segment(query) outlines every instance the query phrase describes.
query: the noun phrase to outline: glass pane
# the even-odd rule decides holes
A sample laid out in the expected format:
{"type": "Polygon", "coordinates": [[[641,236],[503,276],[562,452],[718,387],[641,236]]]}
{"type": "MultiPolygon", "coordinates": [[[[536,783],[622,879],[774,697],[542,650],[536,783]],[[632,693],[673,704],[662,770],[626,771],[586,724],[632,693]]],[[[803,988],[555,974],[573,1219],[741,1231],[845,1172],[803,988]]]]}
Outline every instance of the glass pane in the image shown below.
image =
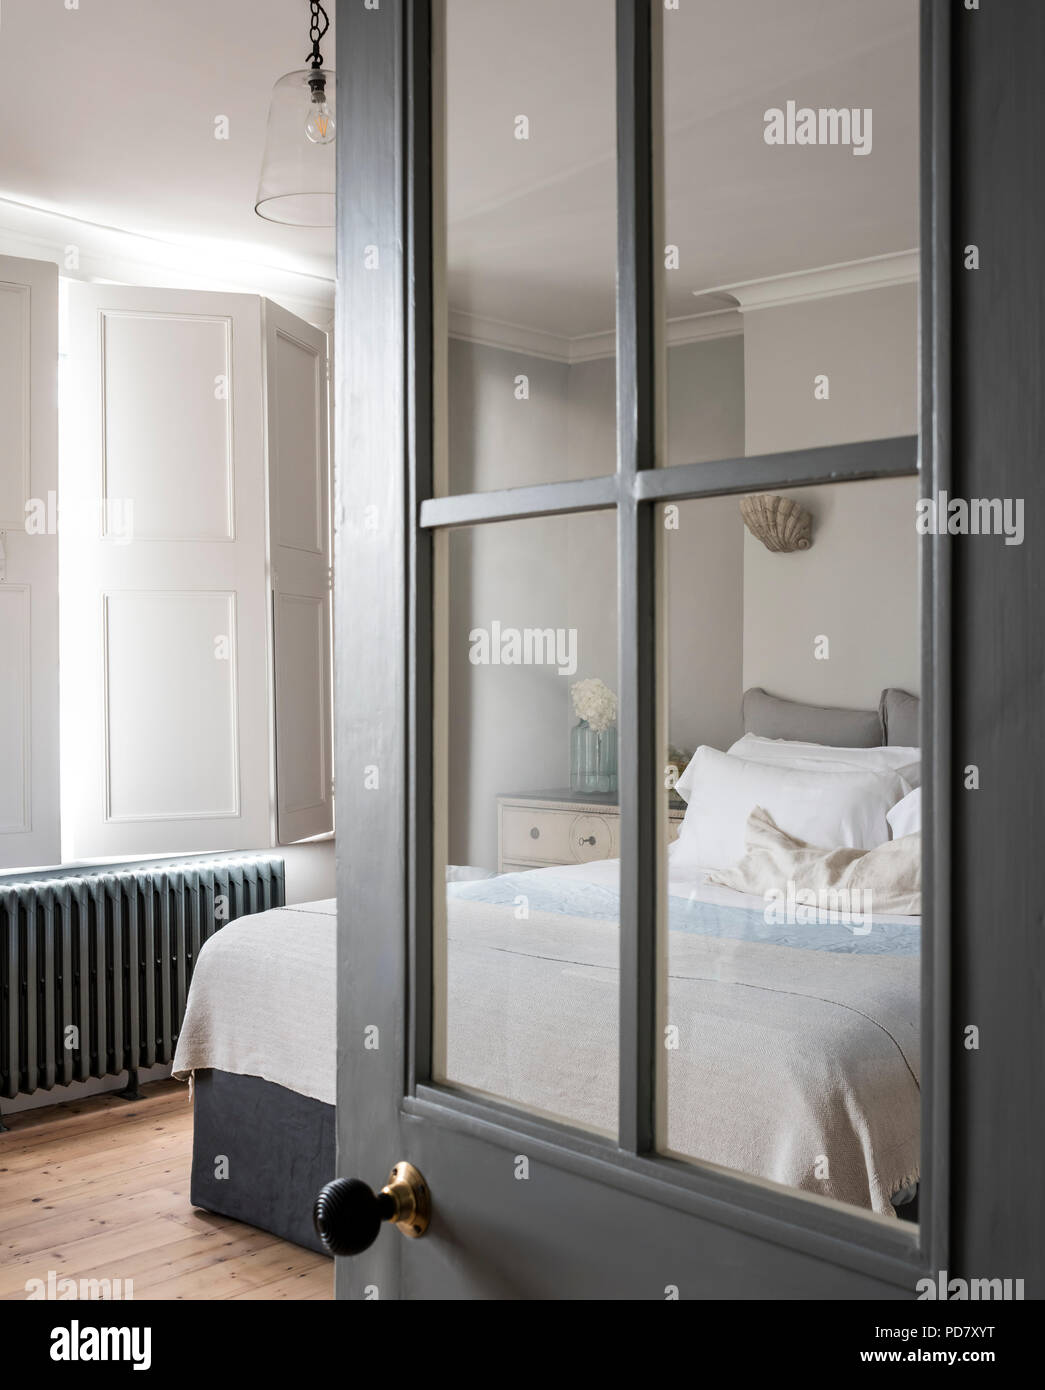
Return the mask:
{"type": "Polygon", "coordinates": [[[436,818],[436,896],[435,1077],[589,1129],[615,1134],[617,1121],[618,895],[616,531],[614,512],[604,512],[485,525],[440,535],[437,622],[440,707],[436,732],[440,774],[436,818]]]}
{"type": "Polygon", "coordinates": [[[435,490],[462,493],[611,474],[616,470],[615,371],[616,159],[614,0],[530,0],[522,8],[513,0],[447,0],[445,54],[445,292],[449,448],[435,490]]]}
{"type": "Polygon", "coordinates": [[[666,464],[679,465],[917,432],[918,118],[918,0],[687,0],[663,12],[663,93],[665,194],[663,279],[668,402],[666,464]]]}
{"type": "Polygon", "coordinates": [[[699,499],[657,509],[662,591],[665,784],[672,788],[662,855],[667,907],[661,926],[659,1145],[664,1151],[835,1200],[890,1220],[916,1220],[919,1147],[920,760],[917,719],[920,661],[916,478],[819,486],[750,498],[699,499]]]}

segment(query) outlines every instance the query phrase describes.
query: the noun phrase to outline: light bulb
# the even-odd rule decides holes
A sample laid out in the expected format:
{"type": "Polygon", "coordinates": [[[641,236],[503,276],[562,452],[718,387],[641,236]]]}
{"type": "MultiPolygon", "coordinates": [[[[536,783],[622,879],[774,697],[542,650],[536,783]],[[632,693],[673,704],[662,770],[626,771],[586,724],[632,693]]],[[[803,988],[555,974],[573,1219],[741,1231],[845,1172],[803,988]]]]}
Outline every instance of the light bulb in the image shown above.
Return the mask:
{"type": "Polygon", "coordinates": [[[305,133],[309,141],[315,144],[330,144],[335,140],[336,126],[333,102],[327,98],[325,81],[310,81],[311,95],[308,110],[308,116],[305,127],[305,133]]]}

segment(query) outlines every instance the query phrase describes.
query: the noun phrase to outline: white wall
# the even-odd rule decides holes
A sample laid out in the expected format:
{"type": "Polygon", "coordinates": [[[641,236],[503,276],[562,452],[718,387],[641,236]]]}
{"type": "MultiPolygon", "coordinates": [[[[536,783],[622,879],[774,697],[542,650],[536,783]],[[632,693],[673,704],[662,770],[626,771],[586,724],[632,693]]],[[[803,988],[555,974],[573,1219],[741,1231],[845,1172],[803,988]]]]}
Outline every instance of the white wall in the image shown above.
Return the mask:
{"type": "MultiPolygon", "coordinates": [[[[450,664],[449,855],[451,862],[497,868],[496,801],[497,794],[569,786],[570,683],[596,675],[616,690],[616,571],[615,524],[613,514],[585,514],[461,529],[450,536],[450,664]],[[498,621],[503,627],[576,628],[578,669],[572,676],[547,667],[474,666],[469,662],[469,631],[498,621]]],[[[616,469],[615,376],[612,358],[576,366],[452,339],[449,348],[451,490],[486,490],[609,473],[616,469]],[[529,399],[516,399],[516,377],[528,377],[529,399]]]]}
{"type": "MultiPolygon", "coordinates": [[[[875,708],[886,685],[919,691],[919,604],[917,540],[914,523],[917,479],[905,478],[796,490],[792,495],[813,513],[813,543],[810,551],[774,555],[748,534],[744,542],[743,687],[762,686],[786,698],[858,708],[875,708]],[[814,659],[814,638],[829,637],[829,660],[814,659]]],[[[746,453],[751,454],[917,432],[917,286],[903,285],[745,313],[744,320],[746,453]],[[829,399],[816,400],[813,380],[820,372],[829,375],[829,399]]]]}
{"type": "Polygon", "coordinates": [[[809,551],[774,555],[748,533],[744,543],[743,687],[760,686],[787,699],[859,709],[877,708],[882,689],[890,685],[919,692],[918,560],[914,519],[917,478],[830,485],[788,493],[813,513],[813,544],[809,551]],[[814,641],[827,636],[829,660],[815,658],[814,641]]]}
{"type": "Polygon", "coordinates": [[[472,665],[469,660],[469,632],[476,627],[489,628],[495,620],[505,627],[567,628],[569,522],[560,516],[452,532],[450,537],[449,694],[449,858],[452,863],[497,868],[496,801],[497,794],[568,785],[569,757],[566,737],[569,678],[546,666],[472,665]]]}
{"type": "MultiPolygon", "coordinates": [[[[449,855],[451,862],[475,864],[493,869],[497,866],[495,800],[497,793],[562,784],[562,754],[554,734],[564,724],[568,680],[545,668],[474,666],[469,662],[469,631],[498,621],[504,626],[566,627],[568,521],[557,518],[461,529],[449,535],[449,667],[450,733],[449,764],[449,855]]],[[[566,474],[568,365],[452,339],[449,345],[450,486],[453,492],[481,491],[561,479],[566,474]],[[516,400],[514,379],[521,373],[529,377],[529,399],[516,400]]]]}
{"type": "Polygon", "coordinates": [[[449,341],[449,460],[450,490],[455,493],[489,490],[561,480],[566,473],[568,366],[563,363],[455,339],[449,341]],[[529,378],[529,398],[524,400],[515,399],[515,377],[522,374],[529,378]]]}
{"type": "Polygon", "coordinates": [[[917,285],[906,284],[745,312],[744,316],[745,430],[747,455],[915,433],[917,426],[917,285]],[[829,399],[815,399],[815,378],[823,373],[828,376],[829,399]]]}
{"type": "MultiPolygon", "coordinates": [[[[740,712],[743,619],[743,529],[735,497],[692,500],[679,504],[678,529],[660,531],[665,561],[662,588],[667,618],[668,734],[671,745],[691,751],[703,742],[724,749],[742,733],[740,712]]],[[[667,460],[669,467],[744,456],[744,346],[740,335],[679,346],[668,351],[667,460]]]]}
{"type": "Polygon", "coordinates": [[[675,347],[668,350],[667,417],[667,461],[670,466],[740,457],[745,454],[745,382],[744,339],[738,334],[675,347]]]}
{"type": "MultiPolygon", "coordinates": [[[[450,541],[450,662],[449,855],[451,862],[496,867],[496,795],[569,786],[570,683],[596,676],[618,691],[616,523],[614,512],[604,512],[492,525],[454,532],[450,541]],[[570,677],[542,668],[472,666],[468,659],[468,632],[496,619],[504,626],[576,628],[579,669],[570,677]]],[[[617,468],[614,358],[569,365],[454,339],[449,350],[451,488],[460,492],[610,474],[617,468]],[[530,399],[515,399],[514,380],[519,373],[529,376],[530,399]]],[[[688,505],[680,531],[664,534],[668,579],[681,635],[672,648],[670,734],[672,741],[714,741],[735,736],[739,720],[742,604],[742,531],[734,500],[688,505]]],[[[678,463],[743,454],[743,358],[739,337],[674,348],[668,356],[672,391],[669,459],[678,463]]]]}
{"type": "Polygon", "coordinates": [[[332,838],[311,843],[279,847],[273,852],[283,856],[285,863],[285,897],[287,905],[318,901],[334,897],[336,893],[335,843],[332,838]]]}
{"type": "Polygon", "coordinates": [[[662,533],[667,560],[663,591],[667,617],[668,723],[670,744],[690,752],[703,743],[725,750],[742,732],[741,707],[744,616],[744,530],[735,496],[691,500],[679,504],[679,529],[662,533]]]}
{"type": "Polygon", "coordinates": [[[617,468],[616,381],[616,359],[611,357],[571,365],[567,368],[566,435],[565,473],[562,459],[556,461],[556,479],[567,478],[573,479],[614,474],[617,468]]]}

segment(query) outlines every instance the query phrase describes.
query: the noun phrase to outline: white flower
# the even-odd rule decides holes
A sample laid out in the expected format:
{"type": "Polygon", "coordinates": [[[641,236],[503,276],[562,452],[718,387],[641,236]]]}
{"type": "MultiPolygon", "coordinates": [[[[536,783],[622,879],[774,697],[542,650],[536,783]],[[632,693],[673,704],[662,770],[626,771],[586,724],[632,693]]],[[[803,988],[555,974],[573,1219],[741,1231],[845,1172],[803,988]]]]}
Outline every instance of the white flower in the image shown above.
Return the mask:
{"type": "Polygon", "coordinates": [[[602,733],[615,723],[617,715],[617,698],[601,679],[589,678],[574,683],[570,688],[574,712],[596,732],[602,733]]]}

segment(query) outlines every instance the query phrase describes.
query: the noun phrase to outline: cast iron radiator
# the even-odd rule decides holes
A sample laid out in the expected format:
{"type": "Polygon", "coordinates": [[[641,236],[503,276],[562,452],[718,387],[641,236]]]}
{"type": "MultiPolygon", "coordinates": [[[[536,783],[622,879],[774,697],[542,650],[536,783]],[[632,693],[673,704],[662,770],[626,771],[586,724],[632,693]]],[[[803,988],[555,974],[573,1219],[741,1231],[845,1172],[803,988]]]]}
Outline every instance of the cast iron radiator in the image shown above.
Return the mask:
{"type": "Polygon", "coordinates": [[[138,1068],[172,1062],[194,965],[202,944],[228,921],[284,904],[284,861],[279,856],[250,856],[142,862],[94,869],[53,870],[38,877],[0,878],[0,1099],[78,1081],[129,1072],[126,1096],[136,1097],[138,1068]]]}

